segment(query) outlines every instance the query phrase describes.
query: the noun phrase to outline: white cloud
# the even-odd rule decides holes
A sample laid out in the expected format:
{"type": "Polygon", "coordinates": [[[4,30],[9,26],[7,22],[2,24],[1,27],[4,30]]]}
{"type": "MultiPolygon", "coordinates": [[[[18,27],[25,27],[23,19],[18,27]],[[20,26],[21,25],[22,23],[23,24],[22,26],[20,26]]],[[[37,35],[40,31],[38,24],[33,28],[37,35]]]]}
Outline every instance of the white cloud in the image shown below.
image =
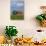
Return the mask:
{"type": "Polygon", "coordinates": [[[21,3],[18,3],[15,5],[19,6],[23,6],[25,4],[21,3]]]}

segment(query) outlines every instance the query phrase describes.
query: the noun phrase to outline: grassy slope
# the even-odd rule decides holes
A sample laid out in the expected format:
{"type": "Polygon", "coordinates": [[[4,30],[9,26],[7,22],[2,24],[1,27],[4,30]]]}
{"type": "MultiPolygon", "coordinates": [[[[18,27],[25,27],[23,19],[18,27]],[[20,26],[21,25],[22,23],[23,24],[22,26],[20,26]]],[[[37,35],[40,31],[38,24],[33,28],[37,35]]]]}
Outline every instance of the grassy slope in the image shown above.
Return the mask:
{"type": "Polygon", "coordinates": [[[23,20],[24,19],[24,15],[11,15],[11,20],[23,20]]]}

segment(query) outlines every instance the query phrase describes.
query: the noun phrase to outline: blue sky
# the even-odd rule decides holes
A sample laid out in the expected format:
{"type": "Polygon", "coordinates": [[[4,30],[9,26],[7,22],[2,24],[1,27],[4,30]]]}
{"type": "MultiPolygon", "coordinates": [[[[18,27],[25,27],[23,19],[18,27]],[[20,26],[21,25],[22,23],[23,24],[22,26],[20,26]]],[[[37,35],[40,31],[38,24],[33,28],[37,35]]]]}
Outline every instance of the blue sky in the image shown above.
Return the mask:
{"type": "Polygon", "coordinates": [[[14,10],[19,11],[23,11],[24,9],[24,0],[11,0],[11,6],[12,12],[14,10]]]}

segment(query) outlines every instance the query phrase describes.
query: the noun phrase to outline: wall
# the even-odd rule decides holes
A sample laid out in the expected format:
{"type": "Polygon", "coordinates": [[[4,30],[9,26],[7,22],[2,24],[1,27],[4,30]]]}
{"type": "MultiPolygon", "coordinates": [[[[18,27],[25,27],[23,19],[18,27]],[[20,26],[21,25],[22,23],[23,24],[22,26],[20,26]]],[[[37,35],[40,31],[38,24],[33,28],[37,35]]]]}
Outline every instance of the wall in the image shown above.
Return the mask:
{"type": "MultiPolygon", "coordinates": [[[[10,0],[0,0],[0,32],[1,34],[4,32],[4,29],[6,25],[15,25],[17,28],[18,29],[19,33],[18,33],[18,36],[21,36],[23,34],[24,36],[31,36],[31,32],[35,32],[36,31],[36,29],[42,29],[42,27],[39,26],[35,18],[36,15],[41,13],[40,8],[39,8],[41,5],[46,5],[46,0],[25,0],[25,19],[24,20],[20,20],[18,21],[18,20],[15,20],[13,21],[13,20],[10,20],[10,0]],[[1,32],[2,32],[2,33],[1,32]]],[[[44,30],[46,30],[45,28],[43,28],[44,30]]]]}

